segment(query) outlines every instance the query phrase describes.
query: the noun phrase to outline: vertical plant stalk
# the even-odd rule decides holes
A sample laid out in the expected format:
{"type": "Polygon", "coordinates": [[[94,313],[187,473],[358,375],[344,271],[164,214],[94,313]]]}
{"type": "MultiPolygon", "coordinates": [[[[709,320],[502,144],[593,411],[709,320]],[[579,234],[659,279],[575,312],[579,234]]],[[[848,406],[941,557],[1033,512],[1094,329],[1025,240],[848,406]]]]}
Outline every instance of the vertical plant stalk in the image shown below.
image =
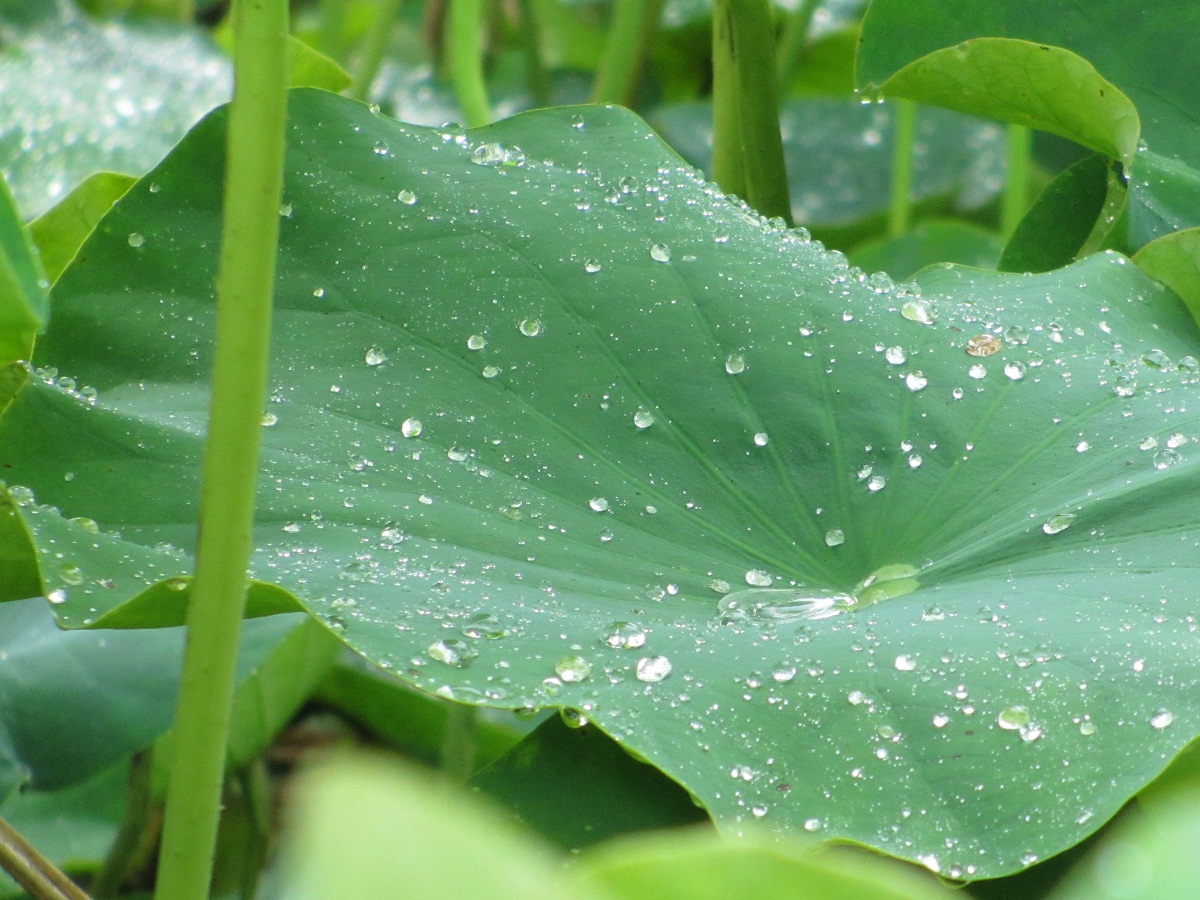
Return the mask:
{"type": "Polygon", "coordinates": [[[780,130],[774,66],[762,63],[776,58],[770,0],[713,0],[713,147],[712,178],[727,192],[740,195],[760,213],[792,224],[790,203],[780,130]]]}
{"type": "Polygon", "coordinates": [[[892,159],[891,190],[888,223],[888,235],[894,237],[907,233],[910,227],[912,206],[911,199],[913,164],[913,148],[916,132],[917,105],[913,100],[899,99],[892,101],[894,107],[893,154],[892,159]]]}
{"type": "Polygon", "coordinates": [[[542,57],[541,46],[542,29],[538,11],[535,7],[533,0],[518,0],[518,33],[526,63],[526,78],[529,90],[535,106],[539,108],[549,106],[551,102],[551,83],[542,57]]]}
{"type": "Polygon", "coordinates": [[[219,815],[237,650],[247,589],[261,429],[268,363],[270,321],[281,202],[286,113],[288,0],[237,0],[234,10],[235,46],[235,87],[228,122],[222,239],[216,286],[216,335],[208,428],[204,451],[197,561],[188,601],[187,637],[173,739],[164,828],[155,897],[159,900],[204,900],[208,895],[219,815]]]}
{"type": "Polygon", "coordinates": [[[35,900],[89,900],[88,896],[63,873],[41,855],[14,829],[0,818],[0,867],[35,900]]]}
{"type": "Polygon", "coordinates": [[[477,749],[478,708],[472,705],[452,702],[447,705],[447,715],[440,754],[440,767],[445,774],[456,781],[465,781],[473,774],[477,749]]]}
{"type": "Polygon", "coordinates": [[[367,36],[366,46],[347,93],[351,98],[365,102],[369,97],[370,89],[379,70],[391,40],[401,0],[380,0],[376,7],[375,19],[367,36]]]}
{"type": "Polygon", "coordinates": [[[1005,188],[1002,197],[1001,222],[1001,232],[1003,237],[1007,238],[1012,235],[1028,208],[1032,146],[1032,131],[1029,127],[1010,123],[1007,127],[1007,156],[1005,188]]]}
{"type": "Polygon", "coordinates": [[[484,0],[450,0],[445,38],[445,54],[449,58],[452,81],[458,103],[467,127],[472,128],[490,124],[492,117],[483,71],[483,26],[484,0]]]}
{"type": "Polygon", "coordinates": [[[633,106],[639,74],[651,48],[661,15],[662,0],[615,0],[604,50],[593,83],[589,100],[594,103],[614,103],[626,106],[633,106]]]}
{"type": "Polygon", "coordinates": [[[343,42],[347,0],[319,0],[319,42],[321,51],[336,61],[341,62],[344,49],[343,42]]]}
{"type": "Polygon", "coordinates": [[[804,57],[807,43],[807,35],[815,10],[821,0],[802,0],[798,8],[788,16],[780,39],[777,60],[777,83],[781,93],[786,93],[788,86],[804,57]]]}
{"type": "Polygon", "coordinates": [[[108,900],[117,896],[123,883],[132,869],[138,850],[148,826],[152,801],[153,761],[153,750],[147,749],[134,754],[131,764],[126,806],[116,837],[97,874],[91,884],[91,893],[95,900],[108,900]]]}

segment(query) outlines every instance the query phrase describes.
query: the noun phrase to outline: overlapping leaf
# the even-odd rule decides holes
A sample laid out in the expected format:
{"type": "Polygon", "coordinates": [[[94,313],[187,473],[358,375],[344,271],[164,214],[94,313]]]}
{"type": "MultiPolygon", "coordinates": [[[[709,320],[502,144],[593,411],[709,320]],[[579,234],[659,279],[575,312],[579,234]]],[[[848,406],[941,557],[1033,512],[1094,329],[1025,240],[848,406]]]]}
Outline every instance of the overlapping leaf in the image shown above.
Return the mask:
{"type": "MultiPolygon", "coordinates": [[[[1029,278],[941,268],[922,277],[923,296],[862,275],[795,232],[776,231],[702,182],[626,112],[595,108],[531,113],[471,134],[407,128],[342,99],[304,90],[293,95],[272,376],[256,534],[255,576],[293,593],[362,653],[426,689],[493,706],[572,706],[684,785],[730,831],[745,822],[861,841],[963,878],[1003,874],[1075,843],[1104,821],[1200,730],[1196,568],[1196,330],[1177,300],[1116,254],[1029,278]]],[[[1,461],[37,543],[44,585],[62,622],[81,625],[140,594],[144,621],[188,569],[209,352],[223,116],[211,117],[115,207],[61,278],[38,364],[58,367],[22,390],[0,421],[1,461]]]]}

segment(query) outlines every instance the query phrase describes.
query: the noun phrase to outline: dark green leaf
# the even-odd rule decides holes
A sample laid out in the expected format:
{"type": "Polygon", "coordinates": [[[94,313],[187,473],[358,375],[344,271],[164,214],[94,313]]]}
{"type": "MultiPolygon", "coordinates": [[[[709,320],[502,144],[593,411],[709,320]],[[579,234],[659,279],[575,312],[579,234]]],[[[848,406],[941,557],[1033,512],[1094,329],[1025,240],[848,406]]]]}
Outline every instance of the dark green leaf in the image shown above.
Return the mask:
{"type": "Polygon", "coordinates": [[[851,263],[869,272],[884,271],[897,280],[907,279],[924,267],[941,262],[954,263],[983,268],[994,268],[1000,254],[1001,240],[996,234],[956,220],[932,220],[920,224],[909,233],[895,237],[879,239],[862,244],[846,254],[851,263]]]}
{"type": "Polygon", "coordinates": [[[573,851],[633,832],[709,821],[684,790],[650,765],[634,759],[609,737],[592,728],[568,728],[559,717],[554,715],[499,760],[473,776],[469,783],[513,811],[522,821],[556,846],[573,851]]]}
{"type": "MultiPolygon", "coordinates": [[[[934,267],[920,276],[922,296],[857,272],[796,232],[779,231],[702,182],[628,113],[612,108],[563,109],[523,115],[473,134],[404,127],[330,93],[294,91],[271,376],[254,576],[298,597],[362,654],[426,690],[500,707],[572,707],[688,789],[727,831],[750,823],[858,841],[967,879],[1000,875],[1073,845],[1099,826],[1200,731],[1200,670],[1194,631],[1199,415],[1188,401],[1197,380],[1197,330],[1178,300],[1118,254],[1094,256],[1064,270],[1031,277],[934,267]]],[[[61,280],[38,358],[97,390],[96,402],[44,377],[25,387],[0,420],[1,462],[20,493],[59,621],[79,625],[190,569],[208,361],[223,132],[223,113],[210,118],[105,218],[61,280]],[[98,534],[71,538],[78,515],[96,520],[98,534]]]]}
{"type": "Polygon", "coordinates": [[[1064,169],[1042,192],[1010,238],[999,261],[999,270],[1014,272],[1044,272],[1067,265],[1074,260],[1095,227],[1109,193],[1109,163],[1102,154],[1093,154],[1064,169]]]}

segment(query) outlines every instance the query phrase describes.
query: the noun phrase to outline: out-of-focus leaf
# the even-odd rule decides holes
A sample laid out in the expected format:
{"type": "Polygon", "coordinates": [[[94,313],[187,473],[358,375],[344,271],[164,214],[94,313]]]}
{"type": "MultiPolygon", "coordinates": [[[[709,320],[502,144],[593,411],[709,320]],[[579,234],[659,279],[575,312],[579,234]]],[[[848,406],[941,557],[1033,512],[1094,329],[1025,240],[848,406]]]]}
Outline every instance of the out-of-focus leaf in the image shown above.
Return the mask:
{"type": "Polygon", "coordinates": [[[907,279],[924,267],[937,263],[953,263],[980,268],[994,268],[1000,253],[1002,241],[996,234],[958,220],[933,220],[920,223],[907,234],[865,242],[846,253],[850,262],[868,272],[884,271],[897,280],[907,279]]]}
{"type": "Polygon", "coordinates": [[[1153,278],[1167,286],[1182,299],[1196,319],[1200,323],[1200,227],[1169,234],[1155,240],[1141,248],[1133,258],[1136,263],[1153,278]]]}
{"type": "Polygon", "coordinates": [[[32,354],[35,336],[45,325],[49,311],[48,284],[34,244],[28,231],[22,223],[4,179],[0,177],[0,364],[29,359],[32,354]]]}

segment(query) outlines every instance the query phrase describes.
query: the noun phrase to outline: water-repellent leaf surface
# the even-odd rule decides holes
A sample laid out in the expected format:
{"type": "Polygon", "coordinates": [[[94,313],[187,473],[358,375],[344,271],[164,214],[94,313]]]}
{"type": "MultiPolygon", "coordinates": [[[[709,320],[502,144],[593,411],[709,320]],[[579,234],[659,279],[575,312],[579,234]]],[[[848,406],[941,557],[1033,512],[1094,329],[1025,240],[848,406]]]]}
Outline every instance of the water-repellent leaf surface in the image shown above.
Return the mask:
{"type": "MultiPolygon", "coordinates": [[[[1103,0],[1082,4],[1075,0],[982,0],[967,4],[949,0],[874,0],[864,20],[858,65],[858,86],[876,89],[909,64],[939,56],[948,63],[945,49],[956,46],[964,62],[970,62],[979,38],[1015,39],[1062,48],[1080,56],[1129,98],[1139,114],[1141,139],[1129,170],[1129,243],[1135,248],[1173,230],[1198,225],[1194,204],[1189,208],[1177,198],[1200,194],[1200,113],[1194,100],[1200,90],[1200,60],[1197,55],[1163,50],[1178,46],[1179,36],[1200,29],[1200,7],[1188,0],[1146,4],[1131,0],[1103,0]]],[[[1008,59],[994,55],[984,67],[972,65],[960,70],[964,81],[957,94],[974,94],[987,109],[976,106],[971,110],[985,116],[1010,103],[1030,113],[1047,107],[1079,116],[1080,140],[1094,149],[1105,149],[1082,138],[1108,128],[1114,137],[1125,131],[1126,116],[1107,117],[1101,109],[1114,101],[1085,76],[1028,82],[1031,68],[1041,64],[1029,58],[1028,46],[1005,41],[1013,47],[1008,59]]],[[[938,93],[943,88],[930,79],[923,86],[938,93]]],[[[1127,149],[1127,139],[1117,144],[1123,154],[1127,149]]]]}
{"type": "MultiPolygon", "coordinates": [[[[687,788],[727,831],[748,823],[857,840],[963,878],[1001,875],[1073,844],[1096,828],[1200,730],[1196,621],[1197,331],[1179,301],[1116,253],[1034,277],[953,268],[926,270],[921,294],[860,273],[795,232],[777,230],[701,181],[628,112],[594,107],[530,113],[473,133],[407,128],[337,96],[298,90],[292,100],[269,406],[265,414],[254,575],[292,592],[363,654],[431,692],[498,706],[571,706],[687,788]]],[[[39,547],[43,583],[62,622],[80,625],[189,566],[207,373],[224,115],[211,116],[112,210],[61,278],[37,360],[77,387],[34,378],[0,418],[1,462],[39,547]]]]}
{"type": "Polygon", "coordinates": [[[23,215],[30,219],[50,208],[87,175],[100,169],[142,174],[155,164],[200,116],[228,98],[231,88],[231,65],[217,47],[197,29],[159,21],[101,23],[87,18],[67,0],[0,0],[0,169],[8,179],[23,215]]]}

